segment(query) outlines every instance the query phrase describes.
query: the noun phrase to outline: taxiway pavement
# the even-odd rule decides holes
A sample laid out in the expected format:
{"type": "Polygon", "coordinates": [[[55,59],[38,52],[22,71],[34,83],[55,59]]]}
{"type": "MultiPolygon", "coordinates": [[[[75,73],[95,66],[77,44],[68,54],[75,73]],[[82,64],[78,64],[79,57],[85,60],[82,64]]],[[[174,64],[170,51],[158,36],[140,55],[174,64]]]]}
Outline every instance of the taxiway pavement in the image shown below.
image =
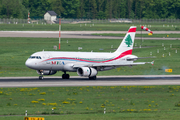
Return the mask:
{"type": "MultiPolygon", "coordinates": [[[[90,34],[97,33],[125,33],[128,31],[61,31],[61,38],[79,38],[90,39],[88,38],[95,39],[123,39],[124,37],[107,36],[96,35],[92,35],[90,34]]],[[[47,38],[58,38],[59,36],[59,31],[0,31],[0,37],[26,37],[47,38]]],[[[142,39],[147,40],[151,39],[152,40],[180,40],[180,38],[157,38],[147,37],[143,37],[142,39]]],[[[169,33],[167,34],[174,33],[180,33],[180,31],[154,31],[154,33],[158,34],[162,34],[169,33]]],[[[135,37],[135,39],[140,39],[142,38],[140,37],[135,37]]],[[[148,32],[143,31],[143,35],[144,34],[148,32]]],[[[137,31],[137,33],[140,33],[140,31],[137,31]]]]}
{"type": "Polygon", "coordinates": [[[131,76],[97,76],[97,80],[88,80],[88,78],[81,77],[77,76],[71,76],[71,78],[66,80],[65,80],[60,77],[47,77],[45,76],[43,80],[39,80],[38,77],[0,77],[0,88],[7,87],[59,87],[78,86],[125,86],[144,85],[180,85],[180,75],[135,75],[131,76]]]}

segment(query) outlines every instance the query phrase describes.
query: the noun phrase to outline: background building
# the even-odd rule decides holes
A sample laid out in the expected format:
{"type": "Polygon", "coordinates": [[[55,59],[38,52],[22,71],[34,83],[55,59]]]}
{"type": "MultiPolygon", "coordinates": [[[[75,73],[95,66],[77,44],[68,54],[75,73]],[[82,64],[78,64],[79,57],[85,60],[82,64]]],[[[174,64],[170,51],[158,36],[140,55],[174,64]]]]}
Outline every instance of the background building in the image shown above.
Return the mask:
{"type": "Polygon", "coordinates": [[[53,11],[47,11],[44,15],[44,20],[46,20],[48,24],[50,22],[51,23],[55,23],[57,16],[57,14],[53,11]]]}

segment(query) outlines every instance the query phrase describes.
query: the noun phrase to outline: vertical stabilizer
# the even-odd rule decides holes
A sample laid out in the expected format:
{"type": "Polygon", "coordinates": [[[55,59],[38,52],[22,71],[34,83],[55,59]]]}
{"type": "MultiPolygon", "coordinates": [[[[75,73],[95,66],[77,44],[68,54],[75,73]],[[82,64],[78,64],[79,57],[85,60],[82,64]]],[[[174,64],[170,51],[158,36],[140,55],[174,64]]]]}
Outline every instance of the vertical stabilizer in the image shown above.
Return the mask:
{"type": "Polygon", "coordinates": [[[131,55],[132,53],[133,46],[135,37],[136,30],[136,26],[131,26],[128,31],[128,32],[122,41],[120,45],[114,53],[120,55],[122,53],[127,55],[131,55]]]}

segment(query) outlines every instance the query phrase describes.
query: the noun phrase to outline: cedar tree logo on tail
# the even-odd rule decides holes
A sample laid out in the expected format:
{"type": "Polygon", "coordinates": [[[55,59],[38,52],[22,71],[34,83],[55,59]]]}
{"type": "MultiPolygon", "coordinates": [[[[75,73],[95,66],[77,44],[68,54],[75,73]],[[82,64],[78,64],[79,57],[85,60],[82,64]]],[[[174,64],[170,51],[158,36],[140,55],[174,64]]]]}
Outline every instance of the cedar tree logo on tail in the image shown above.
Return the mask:
{"type": "Polygon", "coordinates": [[[130,47],[131,44],[132,46],[132,40],[130,34],[129,34],[125,40],[126,45],[129,45],[126,47],[130,47]]]}

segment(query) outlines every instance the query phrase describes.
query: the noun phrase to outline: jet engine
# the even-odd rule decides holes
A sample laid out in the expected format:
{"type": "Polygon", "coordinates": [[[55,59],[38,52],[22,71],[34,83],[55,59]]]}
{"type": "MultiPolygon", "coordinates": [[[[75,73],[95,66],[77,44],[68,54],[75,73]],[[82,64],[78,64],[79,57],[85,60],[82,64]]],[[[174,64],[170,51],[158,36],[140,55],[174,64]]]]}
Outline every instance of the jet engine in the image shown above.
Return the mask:
{"type": "Polygon", "coordinates": [[[85,67],[81,67],[77,69],[77,74],[80,76],[88,77],[92,77],[97,75],[97,70],[95,68],[85,67]]]}
{"type": "Polygon", "coordinates": [[[56,73],[58,71],[46,70],[37,70],[37,73],[40,75],[52,75],[56,73]]]}

